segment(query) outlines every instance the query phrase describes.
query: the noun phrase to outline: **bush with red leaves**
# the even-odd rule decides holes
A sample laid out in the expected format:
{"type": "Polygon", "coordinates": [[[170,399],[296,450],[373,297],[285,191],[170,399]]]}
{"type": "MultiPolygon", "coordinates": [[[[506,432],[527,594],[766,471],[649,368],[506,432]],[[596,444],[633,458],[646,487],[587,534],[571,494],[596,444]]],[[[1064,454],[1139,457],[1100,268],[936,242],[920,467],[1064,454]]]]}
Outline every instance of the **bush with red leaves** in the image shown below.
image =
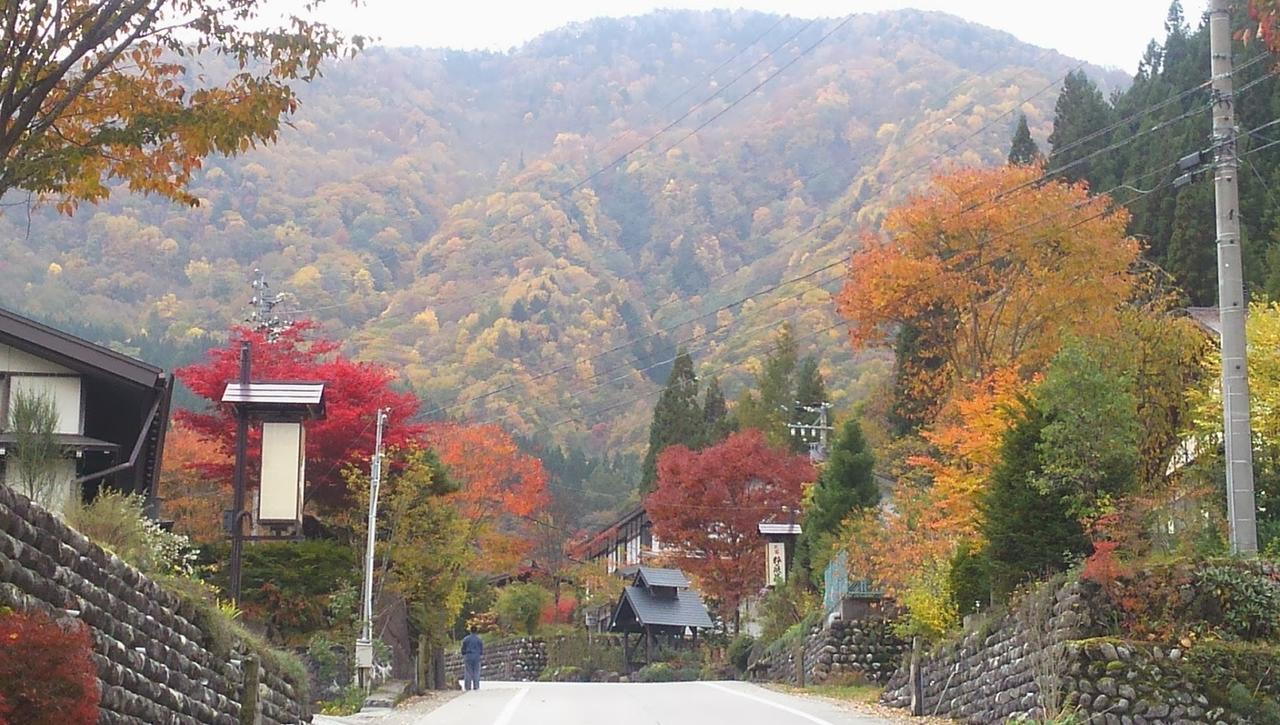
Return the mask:
{"type": "Polygon", "coordinates": [[[66,628],[42,613],[0,614],[0,725],[91,725],[98,720],[99,685],[91,656],[92,646],[87,628],[80,626],[66,628]]]}

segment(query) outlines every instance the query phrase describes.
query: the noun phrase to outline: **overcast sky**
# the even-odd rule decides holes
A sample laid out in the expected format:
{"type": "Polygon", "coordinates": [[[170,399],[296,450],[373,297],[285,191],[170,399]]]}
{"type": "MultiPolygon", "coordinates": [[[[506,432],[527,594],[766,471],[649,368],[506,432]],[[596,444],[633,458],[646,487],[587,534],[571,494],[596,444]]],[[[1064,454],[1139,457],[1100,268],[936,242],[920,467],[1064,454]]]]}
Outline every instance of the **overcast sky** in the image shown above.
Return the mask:
{"type": "MultiPolygon", "coordinates": [[[[1044,0],[670,0],[663,2],[643,0],[364,0],[364,6],[352,9],[349,0],[329,0],[320,13],[320,18],[349,32],[377,36],[380,44],[477,49],[505,50],[567,23],[599,17],[635,15],[666,7],[701,9],[740,7],[803,17],[827,16],[910,7],[942,11],[1009,32],[1028,42],[1095,63],[1134,71],[1148,40],[1163,37],[1163,22],[1171,0],[1070,0],[1061,3],[1044,0]]],[[[1183,0],[1186,17],[1194,27],[1207,5],[1207,0],[1183,0]]],[[[268,0],[279,10],[298,5],[301,0],[268,0]]]]}

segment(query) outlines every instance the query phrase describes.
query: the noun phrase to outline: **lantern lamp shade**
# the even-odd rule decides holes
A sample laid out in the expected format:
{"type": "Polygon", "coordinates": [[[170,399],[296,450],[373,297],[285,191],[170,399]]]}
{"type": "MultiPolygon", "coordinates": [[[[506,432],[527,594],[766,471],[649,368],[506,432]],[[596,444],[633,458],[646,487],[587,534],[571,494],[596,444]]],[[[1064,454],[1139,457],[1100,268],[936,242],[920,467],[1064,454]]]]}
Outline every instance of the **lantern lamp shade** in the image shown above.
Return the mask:
{"type": "Polygon", "coordinates": [[[303,506],[305,471],[305,431],[300,422],[264,422],[262,429],[262,454],[258,520],[262,523],[295,523],[300,522],[303,506]]]}

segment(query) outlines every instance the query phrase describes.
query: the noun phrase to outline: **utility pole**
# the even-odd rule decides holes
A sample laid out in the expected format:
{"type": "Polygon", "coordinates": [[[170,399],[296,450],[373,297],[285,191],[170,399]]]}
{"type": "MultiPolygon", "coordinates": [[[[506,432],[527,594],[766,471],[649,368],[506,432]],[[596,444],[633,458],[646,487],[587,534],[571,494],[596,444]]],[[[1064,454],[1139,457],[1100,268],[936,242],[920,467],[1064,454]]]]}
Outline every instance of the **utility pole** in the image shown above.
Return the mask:
{"type": "MultiPolygon", "coordinates": [[[[247,454],[249,419],[248,412],[241,406],[235,407],[237,429],[234,466],[233,505],[229,518],[231,541],[231,548],[229,572],[229,585],[232,602],[238,607],[241,596],[241,576],[244,535],[243,522],[247,481],[247,454]]],[[[243,389],[249,385],[251,372],[251,346],[249,340],[241,342],[240,355],[239,382],[243,389]]]]}
{"type": "Polygon", "coordinates": [[[1250,406],[1246,356],[1245,314],[1240,236],[1236,135],[1232,74],[1232,50],[1230,0],[1211,0],[1209,14],[1211,53],[1212,125],[1215,191],[1223,404],[1228,514],[1232,552],[1251,555],[1257,552],[1256,517],[1251,441],[1250,406]]]}
{"type": "Polygon", "coordinates": [[[818,417],[817,421],[811,424],[799,423],[788,423],[787,427],[791,430],[791,434],[807,440],[816,436],[816,441],[810,441],[810,459],[812,463],[817,464],[824,462],[829,454],[829,444],[828,437],[829,433],[834,431],[833,427],[829,425],[827,411],[832,407],[831,403],[823,401],[812,404],[803,404],[797,401],[795,405],[797,411],[816,413],[818,417]]]}
{"type": "Polygon", "coordinates": [[[380,483],[383,451],[382,437],[387,411],[380,408],[376,413],[376,429],[375,450],[371,462],[370,491],[362,602],[361,633],[356,643],[356,665],[358,670],[360,685],[367,689],[372,685],[371,673],[373,662],[373,575],[377,506],[380,483]]]}

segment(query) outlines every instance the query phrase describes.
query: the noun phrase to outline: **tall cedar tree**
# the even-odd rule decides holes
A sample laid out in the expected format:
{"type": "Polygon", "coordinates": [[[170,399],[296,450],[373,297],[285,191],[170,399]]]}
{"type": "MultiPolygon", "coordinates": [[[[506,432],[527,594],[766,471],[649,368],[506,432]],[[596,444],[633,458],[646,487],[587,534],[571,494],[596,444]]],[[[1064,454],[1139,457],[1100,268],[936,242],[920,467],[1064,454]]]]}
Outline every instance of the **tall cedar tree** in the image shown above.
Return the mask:
{"type": "Polygon", "coordinates": [[[845,519],[853,512],[871,508],[879,504],[880,492],[873,475],[874,457],[866,442],[858,420],[850,417],[842,426],[829,457],[813,490],[813,500],[805,516],[801,535],[797,543],[796,567],[807,569],[815,583],[820,582],[833,538],[837,535],[845,519]]]}
{"type": "MultiPolygon", "coordinates": [[[[794,401],[803,405],[816,405],[826,402],[827,398],[825,383],[822,377],[817,359],[812,356],[806,356],[800,363],[795,374],[795,384],[794,401]]],[[[816,425],[821,417],[819,413],[797,409],[793,411],[792,423],[816,425]]],[[[790,436],[791,449],[798,453],[807,452],[809,439],[798,436],[790,436]]]]}
{"type": "Polygon", "coordinates": [[[641,484],[642,493],[652,491],[657,480],[657,461],[661,453],[670,446],[679,444],[692,449],[700,448],[706,440],[706,429],[703,410],[698,401],[699,390],[692,360],[687,351],[681,348],[676,357],[666,385],[655,407],[650,429],[649,444],[643,464],[641,484]]]}
{"type": "Polygon", "coordinates": [[[786,423],[790,421],[795,400],[795,376],[798,360],[797,344],[790,323],[784,323],[776,336],[773,346],[756,376],[754,392],[746,391],[740,399],[736,410],[738,426],[743,430],[753,428],[763,431],[772,444],[789,447],[793,445],[786,423]]]}
{"type": "Polygon", "coordinates": [[[734,422],[730,416],[725,398],[721,387],[718,378],[712,377],[708,383],[704,392],[703,403],[703,411],[705,424],[706,444],[711,445],[718,443],[728,436],[734,429],[734,422]]]}
{"type": "Polygon", "coordinates": [[[1003,601],[1020,584],[1049,572],[1065,570],[1073,555],[1089,553],[1089,544],[1081,525],[1070,513],[1060,493],[1043,493],[1037,483],[1044,473],[1039,448],[1047,421],[1031,401],[1023,400],[1015,423],[1006,432],[1002,441],[1001,458],[991,477],[989,490],[983,502],[982,532],[988,543],[991,585],[996,598],[1003,601]]]}
{"type": "MultiPolygon", "coordinates": [[[[177,369],[176,377],[210,405],[206,411],[179,410],[174,417],[201,437],[215,442],[223,457],[202,467],[207,475],[229,481],[233,472],[230,458],[234,455],[236,426],[232,410],[219,402],[227,383],[238,379],[240,342],[250,341],[253,380],[325,382],[326,418],[307,422],[307,500],[330,512],[344,506],[348,490],[340,472],[343,466],[366,463],[374,446],[374,415],[379,408],[390,409],[383,442],[389,447],[403,446],[423,433],[423,426],[411,422],[419,403],[412,394],[396,392],[390,387],[397,377],[393,370],[371,363],[354,361],[338,353],[339,343],[323,339],[306,339],[315,326],[307,321],[285,330],[274,342],[268,342],[263,334],[244,328],[233,329],[228,345],[207,351],[205,362],[177,369]]],[[[249,444],[249,461],[260,460],[261,428],[252,425],[249,444]]],[[[257,486],[258,467],[249,466],[250,486],[257,486]]]]}
{"type": "Polygon", "coordinates": [[[770,445],[764,435],[756,429],[732,434],[722,442],[698,452],[678,444],[667,449],[660,457],[658,486],[645,500],[645,507],[653,522],[655,535],[670,547],[680,566],[697,578],[701,590],[715,601],[723,618],[733,620],[741,600],[763,588],[765,575],[764,558],[765,541],[758,534],[758,522],[799,506],[803,484],[814,480],[815,472],[807,457],[793,455],[784,448],[770,445]]]}
{"type": "Polygon", "coordinates": [[[1067,75],[1055,107],[1054,129],[1048,140],[1052,148],[1048,167],[1056,169],[1066,167],[1057,177],[1070,182],[1081,180],[1094,180],[1104,162],[1105,156],[1082,160],[1108,143],[1107,137],[1101,136],[1075,146],[1067,147],[1092,134],[1109,123],[1112,113],[1101,92],[1082,70],[1076,70],[1067,75]]]}
{"type": "Polygon", "coordinates": [[[1039,162],[1041,158],[1040,150],[1031,135],[1025,114],[1020,114],[1012,140],[1007,162],[1016,165],[1029,165],[1039,162]]]}

